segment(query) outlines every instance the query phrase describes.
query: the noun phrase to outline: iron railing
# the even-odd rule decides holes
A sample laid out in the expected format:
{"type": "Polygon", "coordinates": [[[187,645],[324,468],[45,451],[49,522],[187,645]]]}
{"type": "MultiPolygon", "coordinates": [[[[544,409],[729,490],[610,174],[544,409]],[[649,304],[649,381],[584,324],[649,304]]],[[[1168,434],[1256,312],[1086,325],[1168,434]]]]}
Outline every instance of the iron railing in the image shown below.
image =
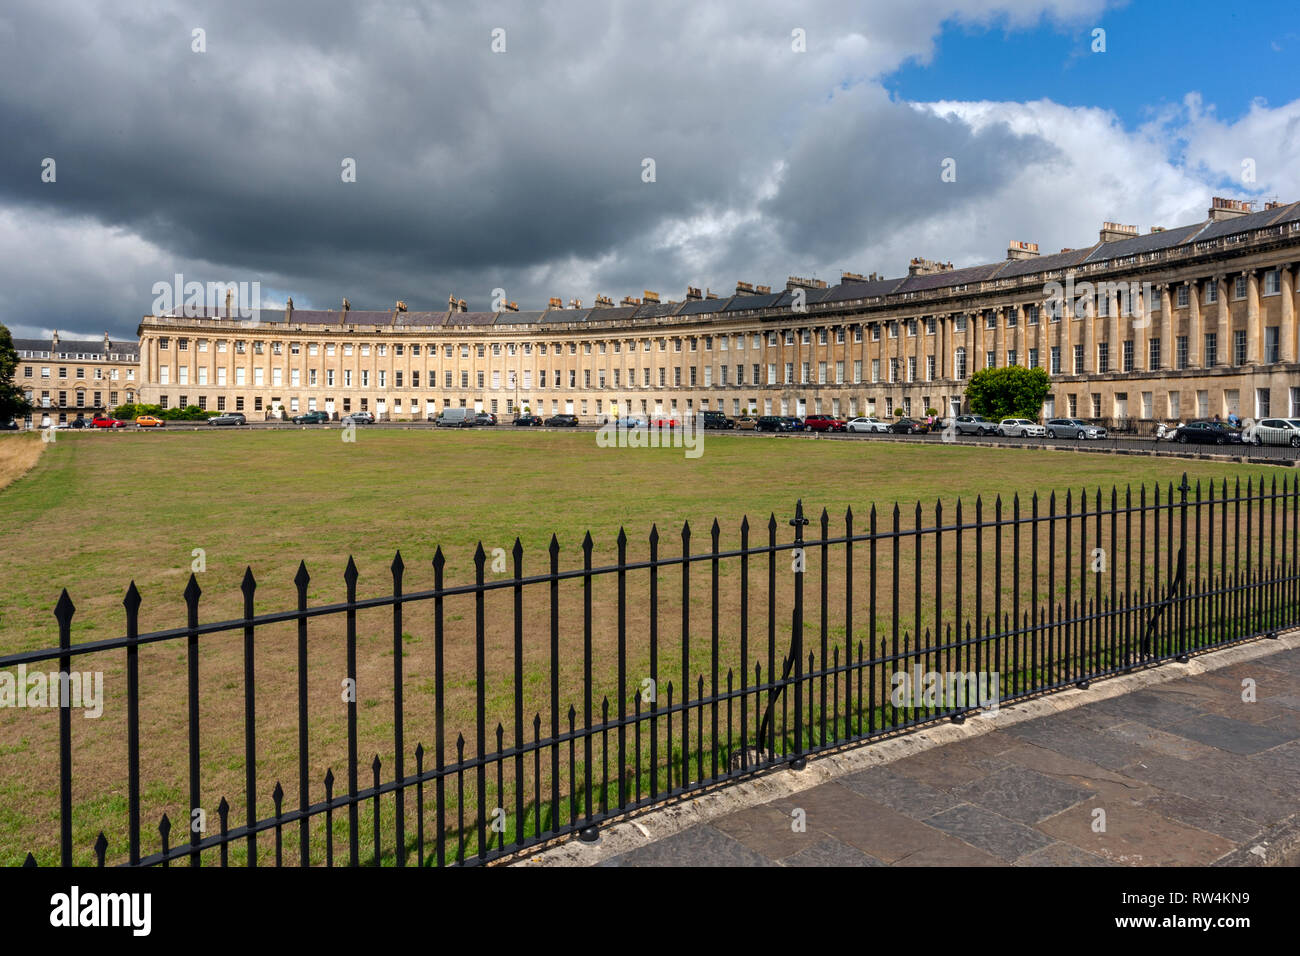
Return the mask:
{"type": "MultiPolygon", "coordinates": [[[[358,597],[358,566],[348,558],[344,602],[309,607],[307,567],[297,569],[295,609],[256,615],[253,571],[244,574],[242,617],[201,623],[199,580],[192,574],[185,592],[185,626],[140,634],[141,595],[133,582],[126,592],[123,636],[71,644],[74,604],[65,589],[56,605],[58,647],[0,656],[0,669],[55,661],[68,674],[76,657],[125,652],[125,691],[114,699],[126,745],[126,798],[119,826],[101,827],[90,858],[74,835],[71,707],[59,707],[58,746],[58,863],[137,864],[260,862],[269,848],[281,866],[288,836],[301,865],[335,864],[334,839],[346,811],[346,863],[482,864],[570,833],[591,840],[604,822],[694,791],[804,760],[805,756],[944,719],[963,720],[991,702],[941,691],[927,699],[897,698],[898,675],[907,671],[958,681],[987,674],[996,705],[1280,631],[1300,623],[1300,479],[1191,485],[1183,484],[1015,498],[932,509],[870,511],[864,530],[850,508],[835,531],[825,510],[813,539],[800,501],[786,537],[774,515],[756,542],[747,519],[740,522],[738,546],[725,548],[715,519],[707,549],[695,551],[689,523],[680,532],[680,553],[665,555],[655,528],[635,560],[620,530],[615,563],[595,567],[592,535],[582,540],[582,567],[561,571],[559,540],[552,536],[546,573],[524,575],[524,548],[516,539],[510,569],[490,580],[482,544],[473,557],[472,579],[450,584],[441,548],[432,556],[432,589],[405,591],[402,555],[392,561],[390,595],[358,597]],[[148,834],[142,824],[141,650],[183,644],[188,793],[148,834]],[[242,637],[243,807],[217,803],[218,826],[187,826],[172,840],[172,814],[188,821],[215,796],[202,783],[213,767],[200,757],[201,650],[223,633],[242,637]],[[364,781],[359,747],[358,616],[391,615],[391,732],[364,781]],[[309,622],[341,623],[347,674],[346,738],[310,744],[314,715],[308,677],[320,644],[309,641],[309,622]],[[296,730],[296,793],[275,782],[270,815],[259,802],[258,733],[296,730]],[[296,635],[296,678],[256,673],[267,632],[296,635]],[[407,627],[433,633],[432,680],[411,697],[407,627]],[[296,727],[259,724],[257,701],[267,682],[296,700],[296,727]],[[408,726],[432,711],[432,740],[409,749],[408,726]],[[473,646],[473,665],[452,666],[446,653],[473,646]],[[645,600],[629,600],[629,587],[645,588],[645,600]],[[448,613],[460,601],[472,614],[448,613]]],[[[386,637],[370,651],[388,653],[386,637]]]]}

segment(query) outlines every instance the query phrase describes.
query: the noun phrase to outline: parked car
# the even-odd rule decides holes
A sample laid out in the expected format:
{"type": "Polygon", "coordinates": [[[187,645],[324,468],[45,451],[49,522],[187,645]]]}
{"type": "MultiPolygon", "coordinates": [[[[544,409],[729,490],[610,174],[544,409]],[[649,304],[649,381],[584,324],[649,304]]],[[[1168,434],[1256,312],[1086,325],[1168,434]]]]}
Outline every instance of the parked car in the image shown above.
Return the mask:
{"type": "Polygon", "coordinates": [[[819,432],[844,432],[847,424],[845,421],[832,416],[822,415],[815,415],[805,418],[805,424],[808,430],[819,432]]]}
{"type": "Polygon", "coordinates": [[[658,429],[668,428],[669,429],[675,429],[679,423],[675,416],[671,416],[667,417],[662,415],[656,415],[652,421],[653,426],[658,429]]]}
{"type": "Polygon", "coordinates": [[[130,423],[124,420],[120,420],[105,416],[96,416],[91,423],[92,427],[97,428],[126,428],[130,423]]]}
{"type": "Polygon", "coordinates": [[[325,424],[329,422],[330,416],[326,411],[311,411],[292,417],[291,421],[295,424],[325,424]]]}
{"type": "Polygon", "coordinates": [[[787,422],[789,422],[791,426],[789,430],[794,431],[805,431],[809,429],[805,421],[799,417],[789,416],[783,416],[787,422]]]}
{"type": "Polygon", "coordinates": [[[735,419],[734,425],[737,430],[755,430],[757,426],[757,419],[747,415],[735,419]]]}
{"type": "Polygon", "coordinates": [[[721,411],[702,411],[703,424],[703,428],[708,429],[720,429],[729,430],[735,428],[735,423],[721,411]]]}
{"type": "Polygon", "coordinates": [[[135,424],[139,427],[164,427],[166,423],[163,419],[149,415],[142,415],[135,418],[135,424]]]}
{"type": "Polygon", "coordinates": [[[340,424],[366,425],[375,423],[375,419],[373,415],[367,412],[357,412],[347,414],[340,419],[340,424]]]}
{"type": "Polygon", "coordinates": [[[1107,435],[1106,429],[1079,419],[1059,418],[1048,420],[1045,427],[1046,438],[1089,439],[1104,439],[1107,435]]]}
{"type": "Polygon", "coordinates": [[[887,423],[871,416],[852,418],[846,424],[846,431],[850,433],[886,433],[888,429],[887,423]]]}
{"type": "Polygon", "coordinates": [[[908,417],[904,417],[888,425],[888,431],[893,434],[924,434],[929,432],[929,424],[923,420],[908,417]]]}
{"type": "Polygon", "coordinates": [[[1240,444],[1242,440],[1241,433],[1222,422],[1201,420],[1189,422],[1181,426],[1178,430],[1176,440],[1181,444],[1194,443],[1222,445],[1231,444],[1240,444]]]}
{"type": "Polygon", "coordinates": [[[0,422],[0,430],[7,430],[16,431],[20,429],[20,427],[17,421],[12,419],[10,420],[0,422]]]}
{"type": "Polygon", "coordinates": [[[1004,437],[1045,437],[1046,433],[1045,427],[1027,419],[1021,418],[1008,418],[1001,421],[997,429],[997,435],[1004,437]]]}
{"type": "Polygon", "coordinates": [[[1300,419],[1265,419],[1256,424],[1250,431],[1249,439],[1256,445],[1289,445],[1294,448],[1300,447],[1300,419]]]}
{"type": "Polygon", "coordinates": [[[996,424],[980,415],[960,415],[953,419],[953,426],[957,434],[962,435],[971,434],[981,436],[994,434],[996,430],[996,424]]]}
{"type": "Polygon", "coordinates": [[[225,413],[208,419],[208,425],[227,426],[243,425],[246,424],[246,417],[241,413],[225,413]]]}
{"type": "Polygon", "coordinates": [[[545,421],[545,425],[549,427],[575,427],[579,424],[577,416],[572,414],[561,414],[553,416],[545,421]]]}
{"type": "Polygon", "coordinates": [[[480,412],[475,417],[474,424],[478,426],[495,426],[498,424],[497,415],[490,413],[480,412]]]}
{"type": "Polygon", "coordinates": [[[541,426],[545,423],[541,417],[530,414],[522,414],[515,418],[513,424],[516,426],[523,426],[528,427],[541,426]]]}
{"type": "Polygon", "coordinates": [[[798,420],[779,416],[760,416],[756,422],[756,431],[775,432],[795,431],[801,429],[801,423],[797,427],[792,423],[798,420]]]}
{"type": "Polygon", "coordinates": [[[81,416],[79,415],[68,424],[70,428],[78,429],[88,427],[89,423],[81,416]]]}
{"type": "Polygon", "coordinates": [[[436,420],[436,426],[441,427],[473,427],[477,414],[474,409],[466,408],[451,408],[443,410],[436,420]]]}
{"type": "Polygon", "coordinates": [[[614,426],[619,429],[636,429],[648,427],[648,418],[641,416],[623,416],[615,419],[614,426]]]}

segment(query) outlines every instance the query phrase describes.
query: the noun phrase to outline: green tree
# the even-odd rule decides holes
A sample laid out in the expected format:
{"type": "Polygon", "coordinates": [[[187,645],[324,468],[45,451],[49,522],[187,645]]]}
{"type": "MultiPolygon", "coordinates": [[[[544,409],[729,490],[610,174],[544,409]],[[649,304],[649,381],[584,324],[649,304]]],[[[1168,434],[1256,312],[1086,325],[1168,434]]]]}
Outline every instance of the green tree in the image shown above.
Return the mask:
{"type": "Polygon", "coordinates": [[[1019,365],[1001,368],[988,368],[977,371],[972,375],[965,393],[972,411],[995,421],[1010,417],[1020,417],[1035,420],[1039,418],[1044,402],[1050,391],[1050,381],[1047,372],[1041,368],[1026,368],[1019,365]]]}
{"type": "Polygon", "coordinates": [[[0,323],[0,422],[5,422],[25,416],[31,411],[31,405],[24,397],[22,391],[15,382],[18,358],[9,329],[0,323]]]}

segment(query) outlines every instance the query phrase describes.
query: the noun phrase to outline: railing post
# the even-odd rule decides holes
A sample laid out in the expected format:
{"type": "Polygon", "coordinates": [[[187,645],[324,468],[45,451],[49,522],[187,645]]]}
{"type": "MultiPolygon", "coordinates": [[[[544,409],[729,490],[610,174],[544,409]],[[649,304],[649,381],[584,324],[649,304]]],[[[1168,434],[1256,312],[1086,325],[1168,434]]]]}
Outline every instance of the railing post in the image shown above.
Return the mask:
{"type": "Polygon", "coordinates": [[[1186,598],[1187,594],[1186,571],[1187,521],[1189,483],[1185,472],[1179,487],[1180,497],[1180,547],[1178,559],[1178,569],[1179,589],[1178,593],[1179,605],[1177,626],[1178,632],[1178,653],[1176,658],[1179,663],[1187,663],[1189,659],[1186,624],[1186,598]]]}
{"type": "Polygon", "coordinates": [[[795,580],[795,590],[792,617],[792,638],[791,651],[794,669],[794,750],[790,764],[791,769],[800,770],[806,768],[806,759],[803,755],[804,714],[803,709],[803,676],[802,647],[804,572],[806,562],[803,544],[803,527],[809,523],[803,512],[802,501],[798,500],[795,515],[788,523],[795,528],[792,566],[795,580]]]}

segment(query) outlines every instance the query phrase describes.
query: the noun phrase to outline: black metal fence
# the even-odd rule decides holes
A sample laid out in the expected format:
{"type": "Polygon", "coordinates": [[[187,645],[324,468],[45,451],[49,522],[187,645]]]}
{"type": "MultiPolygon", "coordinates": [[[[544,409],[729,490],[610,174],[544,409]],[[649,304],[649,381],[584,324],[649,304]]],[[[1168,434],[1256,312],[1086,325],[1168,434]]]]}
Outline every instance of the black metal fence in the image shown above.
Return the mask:
{"type": "MultiPolygon", "coordinates": [[[[604,822],[684,794],[932,721],[995,713],[1001,704],[1290,628],[1300,618],[1300,478],[1280,481],[1140,487],[935,506],[857,516],[848,509],[834,530],[826,510],[810,538],[801,502],[787,523],[771,517],[757,534],[744,519],[734,546],[724,547],[716,519],[702,550],[684,525],[676,554],[664,555],[657,529],[637,557],[620,531],[615,562],[595,567],[592,535],[582,541],[582,567],[561,570],[559,541],[552,537],[544,574],[524,575],[524,550],[516,539],[509,566],[490,579],[488,553],[480,544],[465,582],[449,583],[442,549],[432,557],[432,589],[406,592],[403,557],[393,560],[391,594],[358,597],[359,571],[349,557],[343,603],[308,606],[308,569],[299,565],[296,609],[255,615],[253,571],[244,574],[242,617],[201,624],[199,584],[190,575],[184,627],[140,634],[141,597],[133,582],[126,593],[124,635],[72,645],[73,603],[65,590],[57,603],[58,648],[0,656],[0,669],[55,660],[66,675],[80,656],[125,652],[125,690],[113,697],[125,743],[125,805],[88,848],[74,839],[72,710],[58,712],[58,862],[138,865],[260,863],[347,864],[480,864],[563,835],[593,839],[604,822]],[[141,650],[184,645],[187,799],[146,830],[142,819],[141,650]],[[242,637],[242,722],[242,752],[243,794],[216,804],[217,825],[188,825],[216,795],[203,784],[214,768],[201,758],[201,650],[221,633],[242,637]],[[346,735],[311,741],[317,694],[308,691],[317,632],[334,621],[346,651],[346,735]],[[362,767],[359,720],[368,689],[358,682],[358,647],[391,654],[391,727],[383,726],[386,752],[362,767]],[[258,732],[296,736],[296,793],[258,777],[258,732]],[[432,679],[411,692],[409,627],[432,633],[432,679]],[[296,652],[296,677],[256,672],[266,633],[283,634],[282,650],[296,652]],[[258,722],[258,693],[268,681],[294,699],[297,712],[268,727],[258,722]],[[385,637],[359,643],[358,615],[383,614],[385,637]],[[415,718],[432,717],[432,740],[414,741],[407,733],[415,718]]],[[[180,743],[151,735],[150,748],[180,743]]]]}

